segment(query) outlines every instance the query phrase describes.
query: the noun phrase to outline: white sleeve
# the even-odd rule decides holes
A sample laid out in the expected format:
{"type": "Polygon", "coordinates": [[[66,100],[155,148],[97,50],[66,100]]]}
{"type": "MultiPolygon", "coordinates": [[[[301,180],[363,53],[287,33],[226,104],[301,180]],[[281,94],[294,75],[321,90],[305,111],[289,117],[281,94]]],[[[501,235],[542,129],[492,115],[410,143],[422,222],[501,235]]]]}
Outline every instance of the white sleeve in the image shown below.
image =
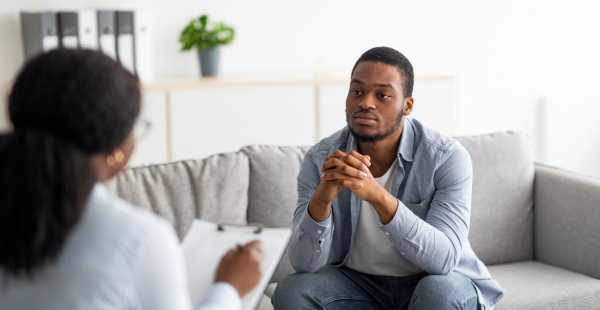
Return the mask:
{"type": "Polygon", "coordinates": [[[239,295],[236,289],[228,283],[224,282],[218,282],[213,285],[206,293],[203,299],[198,306],[197,310],[237,310],[241,309],[241,300],[239,295]]]}
{"type": "Polygon", "coordinates": [[[145,236],[144,249],[138,268],[135,281],[135,288],[141,308],[147,310],[174,309],[191,310],[192,306],[188,290],[188,285],[185,270],[185,265],[177,237],[173,229],[169,223],[160,221],[162,225],[155,225],[152,231],[145,236]]]}
{"type": "MultiPolygon", "coordinates": [[[[152,233],[147,236],[145,250],[141,259],[135,283],[136,292],[142,309],[148,310],[171,309],[191,310],[192,308],[185,268],[185,264],[178,239],[169,223],[164,222],[156,226],[152,233]]],[[[211,286],[198,306],[196,310],[241,310],[241,299],[236,289],[228,283],[220,282],[211,286]]]]}

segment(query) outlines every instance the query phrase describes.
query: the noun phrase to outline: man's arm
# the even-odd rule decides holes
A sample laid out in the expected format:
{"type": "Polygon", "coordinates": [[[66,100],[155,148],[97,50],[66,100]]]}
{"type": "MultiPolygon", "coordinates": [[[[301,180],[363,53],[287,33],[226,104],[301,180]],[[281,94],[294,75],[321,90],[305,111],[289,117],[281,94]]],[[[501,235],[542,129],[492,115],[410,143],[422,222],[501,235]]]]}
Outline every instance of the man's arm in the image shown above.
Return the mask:
{"type": "Polygon", "coordinates": [[[306,154],[301,165],[299,174],[297,178],[298,200],[297,208],[294,214],[293,227],[293,231],[288,250],[288,254],[292,265],[296,272],[306,272],[311,273],[316,271],[324,264],[329,252],[332,228],[332,220],[330,212],[326,219],[320,222],[314,221],[308,213],[308,206],[312,197],[320,182],[320,177],[319,170],[313,161],[312,154],[310,150],[306,154]]]}
{"type": "Polygon", "coordinates": [[[288,252],[293,268],[298,272],[314,272],[324,265],[329,252],[332,228],[331,203],[343,188],[359,188],[363,186],[362,180],[368,176],[364,171],[368,171],[367,165],[371,164],[361,155],[355,152],[347,153],[336,150],[325,159],[325,163],[332,163],[342,169],[335,173],[337,178],[333,181],[321,177],[321,172],[327,170],[324,165],[320,170],[313,159],[310,149],[302,163],[298,177],[298,193],[299,197],[298,206],[295,212],[293,226],[293,233],[288,252]],[[350,163],[362,169],[353,168],[350,163]],[[365,161],[364,165],[360,160],[365,161]]]}
{"type": "Polygon", "coordinates": [[[450,153],[435,172],[434,179],[436,190],[432,197],[417,205],[405,205],[399,201],[397,210],[392,220],[380,228],[389,238],[402,255],[419,267],[430,274],[445,275],[453,272],[461,258],[463,245],[468,242],[467,238],[469,226],[472,188],[472,166],[470,157],[466,150],[456,142],[451,148],[450,153]],[[408,208],[426,208],[429,201],[431,201],[426,219],[422,220],[408,208]]]}

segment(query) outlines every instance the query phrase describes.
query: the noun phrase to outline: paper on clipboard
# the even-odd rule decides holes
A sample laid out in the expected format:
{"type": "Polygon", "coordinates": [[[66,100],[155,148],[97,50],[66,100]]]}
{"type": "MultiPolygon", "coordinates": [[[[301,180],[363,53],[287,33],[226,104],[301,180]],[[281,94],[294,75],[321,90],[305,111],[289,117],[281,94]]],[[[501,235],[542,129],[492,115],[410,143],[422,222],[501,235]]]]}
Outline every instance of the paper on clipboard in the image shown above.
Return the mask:
{"type": "Polygon", "coordinates": [[[279,262],[286,248],[291,236],[291,228],[264,228],[258,235],[249,230],[240,230],[236,229],[223,231],[217,229],[218,224],[195,219],[182,245],[186,266],[192,304],[195,308],[203,298],[205,293],[213,283],[217,267],[223,255],[239,243],[243,244],[255,240],[261,241],[265,257],[262,263],[262,276],[258,285],[242,298],[242,309],[247,310],[255,309],[262,297],[263,293],[279,262]]]}

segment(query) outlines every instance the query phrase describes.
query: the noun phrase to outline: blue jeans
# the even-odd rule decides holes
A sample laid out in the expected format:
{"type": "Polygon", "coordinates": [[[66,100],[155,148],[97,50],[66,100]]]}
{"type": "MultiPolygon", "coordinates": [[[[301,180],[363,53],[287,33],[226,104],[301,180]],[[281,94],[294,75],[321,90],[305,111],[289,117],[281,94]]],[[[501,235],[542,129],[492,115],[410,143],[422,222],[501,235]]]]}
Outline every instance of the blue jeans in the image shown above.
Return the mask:
{"type": "Polygon", "coordinates": [[[422,274],[404,277],[377,276],[362,273],[346,267],[323,266],[315,274],[305,273],[290,274],[280,281],[272,298],[272,303],[275,310],[298,309],[404,309],[412,310],[445,309],[478,310],[477,292],[471,280],[458,272],[454,272],[446,276],[422,274]]]}

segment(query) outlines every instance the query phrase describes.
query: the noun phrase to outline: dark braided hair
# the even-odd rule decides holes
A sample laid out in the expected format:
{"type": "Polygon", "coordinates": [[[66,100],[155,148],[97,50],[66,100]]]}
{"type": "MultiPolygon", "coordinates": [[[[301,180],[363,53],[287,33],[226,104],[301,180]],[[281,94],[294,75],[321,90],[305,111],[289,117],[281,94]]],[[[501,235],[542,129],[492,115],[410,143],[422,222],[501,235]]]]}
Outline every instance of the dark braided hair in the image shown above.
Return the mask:
{"type": "Polygon", "coordinates": [[[351,75],[352,76],[358,64],[366,61],[379,62],[394,66],[398,69],[402,77],[403,81],[402,89],[404,97],[405,98],[412,96],[414,81],[414,75],[413,68],[409,60],[401,53],[393,48],[385,47],[376,47],[370,49],[361,55],[353,67],[351,75]]]}
{"type": "Polygon", "coordinates": [[[0,270],[9,276],[16,276],[24,273],[30,275],[58,255],[69,233],[80,218],[89,195],[96,181],[96,176],[89,161],[89,155],[111,152],[123,142],[131,131],[140,109],[140,95],[138,79],[113,60],[98,52],[87,50],[68,50],[63,49],[49,52],[36,57],[26,64],[18,76],[9,96],[9,114],[14,127],[14,132],[0,136],[0,270]]]}

